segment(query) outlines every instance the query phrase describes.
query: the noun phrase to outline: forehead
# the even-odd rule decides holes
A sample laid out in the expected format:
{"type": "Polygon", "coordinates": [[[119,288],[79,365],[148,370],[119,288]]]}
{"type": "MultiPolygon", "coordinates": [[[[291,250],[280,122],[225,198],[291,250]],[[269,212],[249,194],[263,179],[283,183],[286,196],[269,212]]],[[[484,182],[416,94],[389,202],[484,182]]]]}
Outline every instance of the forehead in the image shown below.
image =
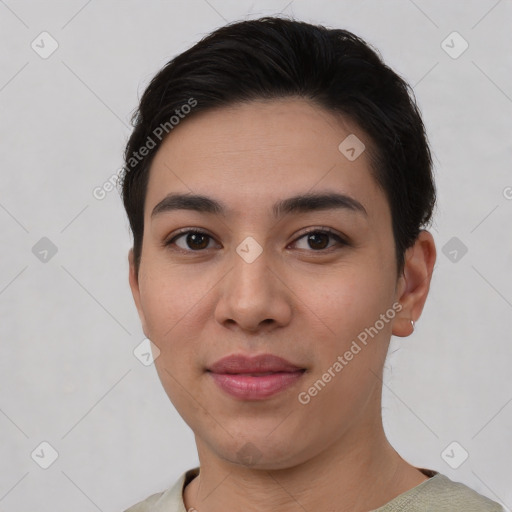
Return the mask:
{"type": "Polygon", "coordinates": [[[290,195],[328,189],[355,196],[364,204],[384,200],[383,194],[372,177],[368,152],[372,145],[366,134],[348,118],[333,114],[303,99],[290,98],[277,100],[259,100],[197,113],[181,122],[163,142],[152,162],[146,197],[145,217],[148,222],[153,207],[170,191],[207,195],[225,198],[235,209],[245,210],[250,206],[269,204],[290,195]],[[366,148],[355,160],[343,152],[347,141],[359,152],[364,144],[366,148]]]}

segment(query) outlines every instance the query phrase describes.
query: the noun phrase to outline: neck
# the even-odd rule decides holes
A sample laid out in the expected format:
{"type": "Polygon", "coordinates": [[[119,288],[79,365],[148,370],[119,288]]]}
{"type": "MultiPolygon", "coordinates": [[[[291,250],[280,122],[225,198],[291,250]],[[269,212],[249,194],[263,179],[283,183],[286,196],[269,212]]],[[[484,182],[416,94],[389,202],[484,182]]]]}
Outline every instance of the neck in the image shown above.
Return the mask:
{"type": "Polygon", "coordinates": [[[304,462],[285,469],[256,469],[229,462],[214,455],[196,438],[200,462],[200,474],[185,488],[184,499],[187,510],[193,508],[201,512],[219,512],[235,508],[247,511],[271,512],[277,509],[284,512],[297,511],[298,507],[307,510],[336,510],[340,512],[352,512],[373,510],[387,503],[399,495],[427,479],[425,475],[402,459],[386,439],[379,414],[379,421],[375,423],[359,424],[344,434],[316,456],[304,462]]]}

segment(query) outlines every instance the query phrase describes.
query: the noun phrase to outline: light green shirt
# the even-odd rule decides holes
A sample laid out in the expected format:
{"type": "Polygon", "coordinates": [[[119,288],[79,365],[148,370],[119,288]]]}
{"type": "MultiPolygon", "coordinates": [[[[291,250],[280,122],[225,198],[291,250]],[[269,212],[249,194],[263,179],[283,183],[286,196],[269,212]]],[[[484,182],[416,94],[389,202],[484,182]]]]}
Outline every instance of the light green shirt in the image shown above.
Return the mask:
{"type": "MultiPolygon", "coordinates": [[[[421,469],[430,478],[400,495],[381,507],[369,512],[504,512],[503,508],[497,503],[479,494],[462,483],[454,482],[444,475],[433,470],[421,469]]],[[[184,473],[172,487],[165,491],[151,495],[143,501],[129,508],[124,512],[187,512],[183,499],[183,490],[189,482],[199,474],[199,468],[197,467],[184,473]]]]}

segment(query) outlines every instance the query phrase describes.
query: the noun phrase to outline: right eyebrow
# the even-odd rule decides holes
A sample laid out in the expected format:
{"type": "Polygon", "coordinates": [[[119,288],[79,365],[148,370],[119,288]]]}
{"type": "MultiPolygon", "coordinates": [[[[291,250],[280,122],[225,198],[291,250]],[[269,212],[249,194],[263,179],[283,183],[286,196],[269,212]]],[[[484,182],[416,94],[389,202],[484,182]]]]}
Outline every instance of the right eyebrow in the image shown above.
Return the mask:
{"type": "Polygon", "coordinates": [[[221,214],[225,214],[225,208],[217,201],[211,198],[200,195],[182,194],[170,193],[154,207],[151,214],[151,218],[166,212],[178,210],[192,210],[204,213],[221,214]]]}

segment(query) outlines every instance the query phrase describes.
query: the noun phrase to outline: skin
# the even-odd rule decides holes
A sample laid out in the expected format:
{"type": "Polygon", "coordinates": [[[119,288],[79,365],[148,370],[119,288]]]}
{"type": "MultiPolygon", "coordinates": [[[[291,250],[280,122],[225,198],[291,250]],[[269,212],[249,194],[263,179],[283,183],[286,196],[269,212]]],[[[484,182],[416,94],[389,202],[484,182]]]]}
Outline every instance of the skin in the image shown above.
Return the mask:
{"type": "Polygon", "coordinates": [[[178,125],[160,147],[151,166],[145,206],[142,257],[138,275],[130,252],[130,285],[145,335],[162,351],[154,363],[168,397],[194,433],[202,472],[184,490],[185,507],[207,512],[231,510],[264,511],[320,510],[367,511],[381,506],[428,478],[400,457],[386,439],[381,418],[382,372],[391,335],[410,336],[427,298],[436,252],[432,234],[422,230],[414,246],[407,250],[404,274],[397,275],[390,209],[386,197],[371,175],[368,152],[372,142],[358,126],[300,98],[289,99],[260,101],[199,113],[178,125]],[[298,383],[280,393],[259,402],[238,400],[220,390],[206,371],[206,366],[231,353],[257,354],[273,353],[307,370],[298,383]],[[300,193],[332,191],[349,195],[363,205],[368,215],[342,209],[289,214],[276,221],[270,210],[275,202],[300,193]],[[365,328],[371,326],[396,302],[403,308],[306,406],[296,399],[326,372],[365,328]],[[186,210],[167,212],[151,218],[151,210],[170,192],[202,194],[223,202],[229,208],[225,216],[186,210]],[[338,149],[339,143],[352,133],[365,143],[367,150],[351,162],[338,149]],[[235,252],[238,245],[250,235],[264,250],[256,260],[249,264],[235,252]],[[212,236],[188,245],[186,234],[169,247],[161,245],[181,228],[198,228],[212,236]],[[307,229],[329,227],[345,238],[347,246],[325,236],[312,245],[304,235],[307,229]],[[253,462],[244,462],[238,453],[242,448],[254,452],[253,462]]]}

